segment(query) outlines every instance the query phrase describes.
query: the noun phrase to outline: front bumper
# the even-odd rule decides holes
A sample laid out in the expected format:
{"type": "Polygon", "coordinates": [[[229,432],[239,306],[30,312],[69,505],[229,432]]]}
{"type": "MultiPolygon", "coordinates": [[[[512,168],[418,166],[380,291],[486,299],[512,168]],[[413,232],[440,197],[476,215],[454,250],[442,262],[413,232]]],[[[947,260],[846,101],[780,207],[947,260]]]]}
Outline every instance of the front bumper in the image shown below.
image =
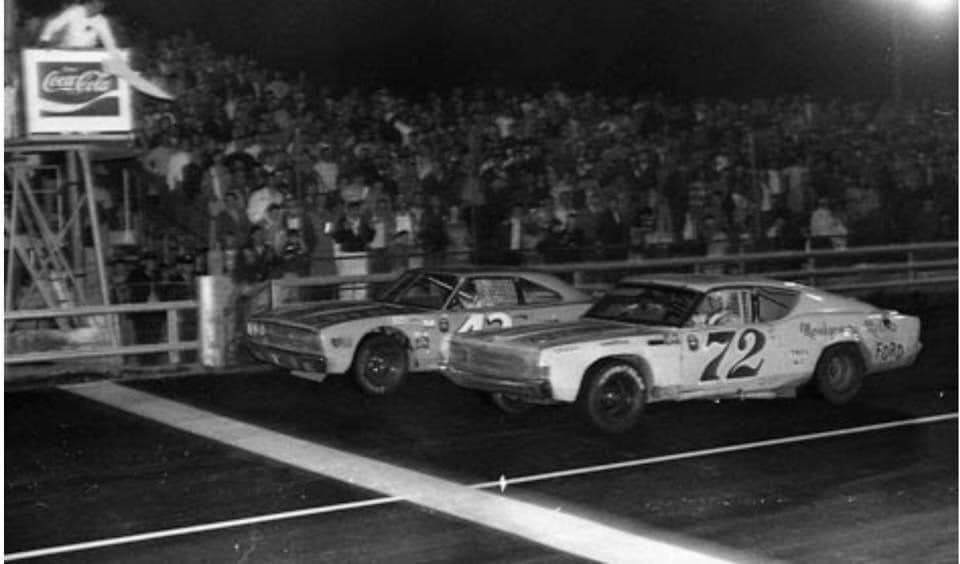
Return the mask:
{"type": "Polygon", "coordinates": [[[245,345],[253,357],[259,361],[279,366],[290,370],[322,374],[326,374],[326,358],[321,355],[311,355],[300,352],[295,352],[285,349],[257,343],[247,339],[245,345]]]}
{"type": "Polygon", "coordinates": [[[545,378],[512,379],[500,376],[494,376],[458,370],[448,365],[441,367],[444,375],[458,386],[488,392],[496,392],[503,393],[527,400],[547,402],[553,400],[552,386],[549,380],[545,378]]]}

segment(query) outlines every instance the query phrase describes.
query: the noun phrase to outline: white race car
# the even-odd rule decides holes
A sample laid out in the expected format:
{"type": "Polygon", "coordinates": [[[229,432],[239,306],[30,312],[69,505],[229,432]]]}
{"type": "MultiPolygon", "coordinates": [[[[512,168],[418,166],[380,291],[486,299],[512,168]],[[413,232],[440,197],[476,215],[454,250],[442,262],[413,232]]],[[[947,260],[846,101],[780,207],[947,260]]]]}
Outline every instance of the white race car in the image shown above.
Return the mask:
{"type": "Polygon", "coordinates": [[[578,403],[591,423],[605,432],[624,432],[636,423],[647,402],[692,399],[794,397],[797,388],[810,382],[831,403],[842,404],[852,400],[861,387],[864,375],[911,365],[921,350],[919,318],[802,285],[756,277],[727,277],[688,275],[660,275],[626,278],[575,322],[519,327],[505,331],[458,334],[452,340],[446,375],[459,386],[491,392],[498,406],[509,411],[519,411],[533,404],[578,403]]]}

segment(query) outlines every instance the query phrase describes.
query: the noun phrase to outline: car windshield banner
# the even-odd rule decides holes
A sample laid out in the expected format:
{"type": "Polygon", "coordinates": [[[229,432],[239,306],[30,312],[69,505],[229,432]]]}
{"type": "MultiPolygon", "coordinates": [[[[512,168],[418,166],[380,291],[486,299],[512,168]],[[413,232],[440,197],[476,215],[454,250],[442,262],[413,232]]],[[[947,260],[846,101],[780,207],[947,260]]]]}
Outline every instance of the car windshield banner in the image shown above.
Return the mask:
{"type": "MultiPolygon", "coordinates": [[[[112,55],[106,50],[26,49],[23,53],[24,89],[27,118],[27,130],[29,134],[114,133],[127,133],[133,129],[130,86],[125,80],[105,70],[103,63],[112,55]]],[[[118,53],[126,60],[129,51],[122,50],[118,53]]]]}

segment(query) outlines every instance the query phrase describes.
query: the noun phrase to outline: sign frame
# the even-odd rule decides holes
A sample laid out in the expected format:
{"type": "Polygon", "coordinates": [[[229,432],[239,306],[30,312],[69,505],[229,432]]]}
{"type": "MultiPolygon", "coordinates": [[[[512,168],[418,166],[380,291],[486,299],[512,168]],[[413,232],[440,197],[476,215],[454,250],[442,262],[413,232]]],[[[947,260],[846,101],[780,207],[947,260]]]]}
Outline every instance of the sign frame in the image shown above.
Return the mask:
{"type": "Polygon", "coordinates": [[[71,116],[52,115],[42,108],[41,91],[43,77],[39,76],[41,63],[61,64],[66,67],[75,62],[89,67],[91,63],[99,63],[102,71],[106,73],[104,62],[111,58],[120,57],[125,63],[129,58],[129,49],[110,51],[99,49],[24,49],[22,58],[23,68],[26,131],[28,135],[107,133],[131,133],[134,128],[132,97],[131,87],[128,82],[119,76],[108,73],[116,82],[115,88],[118,112],[99,115],[71,116]]]}

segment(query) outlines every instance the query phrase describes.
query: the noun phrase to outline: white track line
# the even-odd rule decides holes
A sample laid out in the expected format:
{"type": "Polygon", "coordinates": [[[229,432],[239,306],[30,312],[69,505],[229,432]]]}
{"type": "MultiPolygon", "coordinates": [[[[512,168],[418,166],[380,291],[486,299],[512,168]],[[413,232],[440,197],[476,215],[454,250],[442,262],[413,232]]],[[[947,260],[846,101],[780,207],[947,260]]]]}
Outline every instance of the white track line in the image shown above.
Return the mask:
{"type": "MultiPolygon", "coordinates": [[[[845,436],[903,427],[929,424],[957,419],[960,413],[943,414],[835,430],[772,439],[666,455],[577,468],[506,479],[506,483],[511,485],[543,481],[587,474],[617,470],[661,463],[763,448],[845,436]]],[[[481,488],[501,487],[502,481],[497,481],[476,484],[472,487],[481,488]]]]}
{"type": "MultiPolygon", "coordinates": [[[[959,418],[957,412],[904,420],[747,443],[654,457],[511,478],[505,482],[510,485],[530,483],[682,460],[824,439],[905,427],[944,422],[959,418]]],[[[408,500],[402,497],[381,497],[362,501],[323,506],[184,527],[176,528],[15,553],[5,556],[5,560],[20,560],[146,541],[252,525],[394,503],[408,500]]],[[[486,489],[502,486],[500,481],[473,484],[469,488],[486,489]]]]}
{"type": "MultiPolygon", "coordinates": [[[[685,540],[680,544],[664,540],[664,534],[647,532],[637,534],[554,509],[483,491],[426,474],[293,437],[109,382],[99,382],[63,387],[75,394],[156,422],[368,490],[376,491],[453,517],[518,537],[577,556],[600,562],[635,562],[640,559],[656,562],[722,563],[748,560],[745,556],[733,556],[733,551],[707,550],[702,542],[685,540]]],[[[68,547],[56,547],[8,555],[7,560],[66,552],[68,547]]],[[[119,545],[116,539],[105,539],[99,546],[119,545]]]]}

